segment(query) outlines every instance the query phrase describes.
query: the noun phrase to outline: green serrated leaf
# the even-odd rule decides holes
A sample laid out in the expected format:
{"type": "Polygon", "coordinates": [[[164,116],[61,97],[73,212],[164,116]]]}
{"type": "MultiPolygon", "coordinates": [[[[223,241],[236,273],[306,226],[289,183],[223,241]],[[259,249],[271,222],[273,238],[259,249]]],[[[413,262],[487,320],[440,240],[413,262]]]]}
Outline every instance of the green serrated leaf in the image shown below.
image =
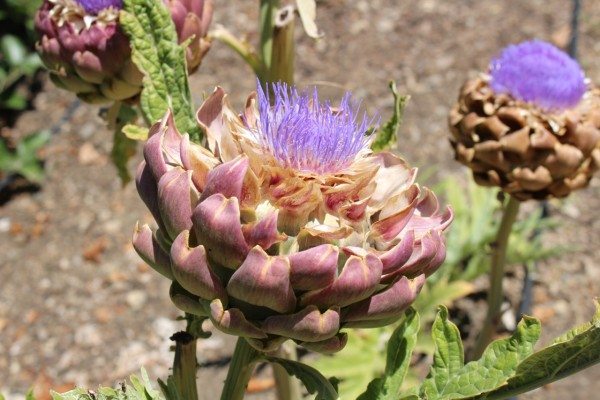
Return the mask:
{"type": "Polygon", "coordinates": [[[400,96],[397,90],[395,81],[391,81],[389,87],[394,98],[394,108],[392,117],[385,124],[376,134],[376,136],[371,145],[372,151],[381,151],[393,145],[397,139],[397,132],[402,122],[404,109],[411,96],[400,96]]]}
{"type": "Polygon", "coordinates": [[[188,132],[192,141],[199,142],[202,138],[202,133],[195,120],[192,98],[187,77],[187,70],[185,58],[185,49],[178,44],[175,27],[168,11],[160,0],[125,0],[123,9],[120,15],[120,23],[130,40],[132,48],[132,59],[144,75],[143,88],[140,102],[145,118],[152,123],[163,117],[168,109],[172,109],[177,127],[183,132],[188,132]]]}
{"type": "Polygon", "coordinates": [[[525,316],[518,325],[516,331],[508,338],[495,341],[489,345],[480,359],[469,363],[459,368],[462,363],[462,357],[457,354],[462,347],[456,326],[447,319],[447,312],[441,309],[435,323],[439,327],[432,332],[436,343],[436,357],[431,372],[423,384],[420,391],[421,397],[431,400],[449,400],[470,398],[495,389],[505,384],[514,374],[519,364],[531,354],[540,334],[540,324],[538,320],[525,316]]]}
{"type": "Polygon", "coordinates": [[[600,307],[596,301],[596,312],[591,322],[585,324],[575,328],[557,338],[551,345],[535,353],[523,361],[518,367],[513,375],[504,386],[480,395],[472,397],[472,399],[503,399],[538,388],[600,363],[600,307]]]}
{"type": "Polygon", "coordinates": [[[62,394],[51,391],[52,400],[180,400],[170,398],[164,399],[157,390],[153,389],[152,385],[144,369],[141,372],[142,378],[132,375],[130,378],[131,385],[122,384],[119,388],[101,387],[93,391],[80,388],[75,389],[62,394]]]}
{"type": "Polygon", "coordinates": [[[310,394],[316,394],[315,400],[338,400],[338,395],[331,383],[318,371],[314,368],[305,364],[296,361],[273,357],[264,357],[267,361],[281,365],[289,374],[295,376],[301,380],[310,394]]]}
{"type": "Polygon", "coordinates": [[[412,353],[416,343],[420,325],[418,313],[411,308],[406,313],[404,319],[392,335],[388,343],[386,365],[383,377],[375,379],[368,385],[367,390],[356,400],[397,400],[401,394],[401,388],[409,366],[412,353]]]}
{"type": "Polygon", "coordinates": [[[452,376],[459,374],[464,365],[464,349],[458,328],[453,324],[448,321],[448,311],[446,307],[440,305],[437,317],[432,328],[432,334],[435,345],[435,349],[432,368],[429,377],[423,384],[422,392],[429,396],[439,392],[438,388],[443,388],[447,386],[452,376]]]}

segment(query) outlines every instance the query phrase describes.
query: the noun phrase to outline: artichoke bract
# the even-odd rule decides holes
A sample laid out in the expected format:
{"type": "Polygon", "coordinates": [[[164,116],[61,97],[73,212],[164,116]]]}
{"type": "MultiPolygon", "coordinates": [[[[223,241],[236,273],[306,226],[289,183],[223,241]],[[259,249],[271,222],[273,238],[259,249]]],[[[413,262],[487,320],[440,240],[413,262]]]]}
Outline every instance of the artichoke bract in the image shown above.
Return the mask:
{"type": "MultiPolygon", "coordinates": [[[[135,100],[142,88],[142,75],[131,59],[131,51],[128,39],[119,25],[119,12],[123,5],[122,0],[45,0],[35,16],[35,26],[40,38],[36,48],[44,63],[49,70],[51,79],[57,86],[75,93],[86,102],[98,103],[135,100]]],[[[212,0],[163,0],[170,12],[175,25],[180,43],[190,39],[186,52],[188,72],[193,72],[199,65],[210,44],[206,36],[212,17],[212,0]]]]}
{"type": "Polygon", "coordinates": [[[556,47],[542,41],[532,41],[507,47],[490,65],[489,73],[466,82],[461,89],[458,101],[449,113],[449,123],[452,135],[450,140],[457,160],[472,169],[475,181],[482,186],[497,186],[518,200],[558,198],[567,196],[571,191],[587,186],[593,174],[600,166],[600,92],[587,81],[578,63],[556,47]]]}
{"type": "Polygon", "coordinates": [[[197,112],[198,122],[206,133],[210,151],[190,141],[188,135],[178,133],[171,112],[151,128],[151,135],[144,147],[144,160],[139,167],[136,180],[138,192],[154,217],[158,228],[154,231],[147,225],[136,227],[133,240],[134,248],[149,265],[172,281],[171,298],[178,307],[186,312],[209,317],[215,326],[224,332],[246,338],[251,345],[262,351],[273,351],[288,338],[317,352],[336,352],[345,346],[346,338],[342,328],[382,326],[396,321],[414,300],[428,276],[438,269],[446,255],[444,232],[453,218],[450,207],[441,209],[433,192],[415,184],[416,170],[390,152],[374,153],[370,150],[369,120],[359,117],[357,108],[348,94],[337,108],[320,102],[316,92],[299,92],[282,84],[273,84],[272,99],[260,89],[248,98],[246,109],[238,116],[228,105],[224,91],[218,87],[197,112]]]}

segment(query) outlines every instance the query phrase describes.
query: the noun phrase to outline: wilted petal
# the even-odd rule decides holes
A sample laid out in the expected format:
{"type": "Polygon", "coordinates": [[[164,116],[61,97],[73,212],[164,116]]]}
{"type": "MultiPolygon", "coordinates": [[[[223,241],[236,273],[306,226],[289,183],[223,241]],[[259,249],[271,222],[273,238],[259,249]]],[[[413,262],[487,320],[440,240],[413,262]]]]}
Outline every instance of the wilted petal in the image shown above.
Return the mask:
{"type": "Polygon", "coordinates": [[[211,196],[199,204],[195,209],[193,213],[193,225],[198,240],[206,249],[210,258],[222,265],[228,268],[237,268],[242,262],[248,253],[249,249],[242,232],[240,221],[240,212],[237,198],[233,197],[228,199],[221,194],[216,194],[211,196]]]}
{"type": "Polygon", "coordinates": [[[325,287],[332,283],[336,277],[339,251],[337,247],[329,244],[325,244],[295,253],[288,256],[291,267],[291,283],[295,290],[313,290],[325,287]]]}
{"type": "Polygon", "coordinates": [[[293,311],[296,306],[296,298],[290,282],[290,265],[288,259],[284,257],[272,257],[266,254],[258,245],[250,251],[242,264],[231,277],[227,286],[227,292],[233,297],[253,305],[265,307],[281,313],[287,313],[293,311]]]}
{"type": "Polygon", "coordinates": [[[348,225],[334,226],[323,224],[318,225],[306,226],[300,230],[297,236],[297,241],[299,245],[299,249],[302,250],[317,246],[324,244],[333,243],[342,239],[346,238],[352,234],[353,230],[348,225]]]}
{"type": "Polygon", "coordinates": [[[233,335],[261,339],[267,338],[267,335],[252,323],[248,321],[240,310],[235,308],[224,309],[223,304],[219,299],[215,299],[210,304],[210,316],[211,320],[216,327],[226,333],[233,335]]]}
{"type": "Polygon", "coordinates": [[[236,144],[232,139],[224,123],[224,111],[227,107],[226,102],[226,95],[224,91],[221,87],[216,87],[213,93],[203,102],[196,115],[197,120],[199,124],[206,132],[208,144],[210,149],[216,156],[225,161],[233,160],[240,153],[236,144]]]}
{"type": "Polygon", "coordinates": [[[226,301],[227,297],[225,290],[218,277],[214,274],[209,265],[204,247],[202,245],[192,248],[189,247],[189,231],[183,231],[174,241],[171,248],[171,257],[173,274],[182,287],[193,294],[207,300],[212,300],[216,298],[226,301]]]}
{"type": "Polygon", "coordinates": [[[405,161],[388,152],[382,152],[375,155],[379,161],[380,167],[374,179],[377,184],[374,192],[371,197],[370,205],[376,209],[381,209],[386,203],[390,199],[394,197],[398,194],[405,191],[413,184],[417,170],[414,168],[411,169],[405,161]]]}
{"type": "Polygon", "coordinates": [[[407,191],[389,200],[388,204],[382,209],[380,219],[371,226],[371,235],[376,238],[380,237],[384,240],[389,241],[396,237],[409,222],[413,216],[419,195],[419,190],[417,186],[411,186],[407,191]]]}
{"type": "Polygon", "coordinates": [[[420,275],[414,279],[410,280],[403,276],[395,283],[386,289],[358,303],[351,305],[343,310],[343,315],[344,327],[347,322],[362,321],[386,320],[390,318],[399,318],[406,309],[412,304],[425,282],[425,275],[420,275]]]}
{"type": "Polygon", "coordinates": [[[150,266],[162,275],[172,280],[175,279],[171,270],[171,263],[168,254],[163,251],[154,237],[152,230],[150,229],[148,225],[144,225],[140,228],[138,223],[136,225],[133,237],[133,246],[138,255],[150,266]]]}
{"type": "Polygon", "coordinates": [[[346,262],[339,277],[329,286],[324,289],[306,293],[301,298],[301,305],[306,305],[313,304],[319,307],[325,307],[338,306],[342,307],[364,299],[371,295],[376,289],[380,279],[383,267],[381,261],[375,256],[371,254],[367,254],[364,258],[356,256],[350,256],[346,262]]]}
{"type": "Polygon", "coordinates": [[[404,229],[407,230],[414,230],[417,239],[427,232],[434,229],[440,231],[446,229],[450,224],[453,218],[453,213],[451,208],[447,206],[443,213],[439,214],[439,203],[434,193],[427,188],[423,188],[424,195],[416,207],[417,211],[406,225],[404,229]]]}
{"type": "Polygon", "coordinates": [[[266,318],[261,327],[266,333],[283,336],[299,341],[317,342],[322,341],[331,337],[339,331],[340,323],[339,309],[329,309],[322,313],[319,310],[316,306],[311,305],[296,313],[285,315],[277,315],[266,318]]]}

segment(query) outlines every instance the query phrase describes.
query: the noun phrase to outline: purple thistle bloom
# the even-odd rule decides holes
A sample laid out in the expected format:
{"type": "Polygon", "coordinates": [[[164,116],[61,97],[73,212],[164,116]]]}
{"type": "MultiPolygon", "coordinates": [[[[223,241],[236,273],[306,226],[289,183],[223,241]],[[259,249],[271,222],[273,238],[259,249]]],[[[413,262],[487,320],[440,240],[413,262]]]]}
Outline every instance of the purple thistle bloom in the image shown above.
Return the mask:
{"type": "Polygon", "coordinates": [[[491,87],[498,93],[507,93],[519,100],[532,103],[546,110],[559,110],[574,107],[580,101],[586,90],[585,77],[583,72],[578,63],[562,51],[550,44],[539,40],[534,40],[506,47],[500,55],[490,63],[491,87]]]}
{"type": "Polygon", "coordinates": [[[368,147],[369,141],[365,134],[371,121],[367,120],[366,113],[359,119],[360,106],[352,102],[351,93],[347,91],[341,101],[340,105],[332,110],[330,103],[320,104],[316,88],[313,89],[312,94],[307,91],[299,93],[297,89],[284,83],[272,83],[274,97],[272,106],[268,95],[258,83],[258,104],[260,119],[260,127],[256,137],[266,149],[284,166],[300,171],[323,174],[340,172],[353,162],[360,151],[368,147]]]}
{"type": "Polygon", "coordinates": [[[78,3],[84,8],[87,13],[92,14],[97,14],[101,11],[110,7],[118,9],[122,9],[123,4],[121,0],[77,0],[78,3]]]}

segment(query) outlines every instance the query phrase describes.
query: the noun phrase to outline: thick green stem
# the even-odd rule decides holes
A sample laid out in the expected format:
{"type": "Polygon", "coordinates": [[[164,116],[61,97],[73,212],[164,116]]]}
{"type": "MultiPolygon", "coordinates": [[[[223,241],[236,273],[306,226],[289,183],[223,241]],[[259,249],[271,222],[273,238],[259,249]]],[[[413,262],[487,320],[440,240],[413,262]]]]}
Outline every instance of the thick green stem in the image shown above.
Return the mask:
{"type": "Polygon", "coordinates": [[[220,400],[242,400],[244,396],[246,388],[254,369],[254,366],[260,357],[260,353],[250,345],[244,338],[240,337],[237,342],[221,396],[220,400]]]}
{"type": "Polygon", "coordinates": [[[265,75],[259,77],[261,83],[265,84],[271,65],[273,41],[274,17],[274,12],[279,3],[279,0],[260,0],[260,19],[259,23],[260,33],[260,40],[259,53],[263,63],[265,66],[265,75]]]}
{"type": "MultiPolygon", "coordinates": [[[[274,362],[272,365],[276,386],[277,396],[278,400],[302,400],[301,389],[301,385],[299,380],[289,375],[287,371],[280,365],[274,362]]],[[[276,354],[277,357],[297,361],[297,356],[296,345],[292,342],[288,342],[283,344],[276,354]]]]}
{"type": "Polygon", "coordinates": [[[187,332],[178,332],[170,338],[175,341],[175,354],[173,368],[173,376],[175,385],[181,398],[188,400],[198,400],[196,376],[197,367],[196,350],[196,345],[197,339],[191,334],[187,332]]]}
{"type": "Polygon", "coordinates": [[[272,55],[268,80],[271,82],[283,81],[289,85],[294,85],[294,71],[295,51],[294,32],[295,22],[294,10],[292,6],[288,6],[278,10],[275,18],[273,34],[272,55]]]}
{"type": "Polygon", "coordinates": [[[501,307],[503,299],[503,281],[509,237],[518,213],[520,202],[511,196],[503,212],[502,219],[493,246],[491,262],[490,281],[490,287],[488,292],[487,301],[488,307],[485,321],[473,351],[473,355],[472,359],[476,359],[480,358],[486,348],[491,342],[497,330],[501,317],[501,307]]]}

